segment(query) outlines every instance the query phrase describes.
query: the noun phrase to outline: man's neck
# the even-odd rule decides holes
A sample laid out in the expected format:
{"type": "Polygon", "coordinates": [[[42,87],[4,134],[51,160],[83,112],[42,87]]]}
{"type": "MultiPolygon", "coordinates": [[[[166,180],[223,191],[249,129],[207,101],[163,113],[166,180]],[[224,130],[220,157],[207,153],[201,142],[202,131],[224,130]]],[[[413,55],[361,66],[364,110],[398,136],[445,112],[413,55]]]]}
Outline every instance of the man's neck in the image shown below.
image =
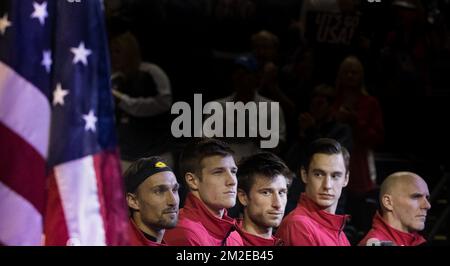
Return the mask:
{"type": "Polygon", "coordinates": [[[385,222],[390,226],[399,231],[406,233],[412,233],[410,232],[409,232],[408,228],[407,228],[401,224],[401,222],[397,219],[396,219],[392,213],[387,213],[382,216],[382,217],[385,222]]]}
{"type": "Polygon", "coordinates": [[[139,217],[136,217],[139,215],[135,213],[134,217],[133,215],[133,220],[138,228],[144,235],[148,239],[152,241],[154,241],[158,243],[161,243],[165,230],[164,229],[156,230],[155,229],[145,225],[139,217]],[[155,239],[150,239],[146,236],[149,236],[155,239]]]}
{"type": "Polygon", "coordinates": [[[209,206],[201,199],[199,193],[195,191],[192,192],[192,193],[197,199],[201,201],[206,208],[211,214],[220,219],[222,219],[224,214],[224,208],[219,209],[213,208],[209,206]]]}
{"type": "Polygon", "coordinates": [[[270,239],[272,236],[272,227],[270,227],[260,226],[254,223],[248,216],[249,215],[244,215],[244,217],[242,225],[243,230],[250,234],[258,236],[266,239],[270,239]]]}

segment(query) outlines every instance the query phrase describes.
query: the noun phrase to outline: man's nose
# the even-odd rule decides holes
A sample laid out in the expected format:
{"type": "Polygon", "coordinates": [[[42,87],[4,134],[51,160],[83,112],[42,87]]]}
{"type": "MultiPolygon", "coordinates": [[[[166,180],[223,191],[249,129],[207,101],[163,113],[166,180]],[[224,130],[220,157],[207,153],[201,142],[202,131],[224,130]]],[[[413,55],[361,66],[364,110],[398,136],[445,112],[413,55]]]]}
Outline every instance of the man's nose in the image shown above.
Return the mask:
{"type": "Polygon", "coordinates": [[[422,208],[428,210],[431,208],[431,205],[428,199],[426,198],[425,198],[422,205],[422,208]]]}
{"type": "Polygon", "coordinates": [[[237,183],[237,179],[235,175],[235,174],[230,171],[227,171],[226,174],[227,178],[226,179],[226,185],[229,186],[235,186],[237,183]]]}
{"type": "Polygon", "coordinates": [[[282,201],[281,197],[278,193],[274,193],[272,199],[272,207],[278,210],[281,209],[282,205],[281,201],[282,201]]]}
{"type": "Polygon", "coordinates": [[[322,183],[323,188],[329,190],[327,189],[331,189],[331,177],[329,176],[325,176],[325,177],[322,183]]]}
{"type": "Polygon", "coordinates": [[[167,204],[170,206],[177,206],[179,201],[178,191],[169,191],[167,194],[167,204]]]}

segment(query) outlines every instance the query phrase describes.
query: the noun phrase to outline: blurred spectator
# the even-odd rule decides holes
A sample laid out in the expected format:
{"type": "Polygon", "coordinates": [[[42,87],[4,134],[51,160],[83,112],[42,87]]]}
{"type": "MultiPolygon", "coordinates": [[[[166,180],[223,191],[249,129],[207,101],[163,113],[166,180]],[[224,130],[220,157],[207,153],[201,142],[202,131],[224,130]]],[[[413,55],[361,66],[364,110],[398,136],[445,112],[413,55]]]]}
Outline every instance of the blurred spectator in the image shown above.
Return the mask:
{"type": "Polygon", "coordinates": [[[393,27],[386,37],[385,46],[382,52],[383,65],[382,63],[383,77],[387,78],[387,92],[394,96],[402,96],[406,93],[411,96],[416,96],[425,95],[425,89],[429,86],[429,82],[427,60],[427,48],[429,46],[425,30],[425,17],[423,8],[419,0],[397,0],[392,3],[393,19],[393,27]],[[402,90],[407,87],[407,91],[402,90]]]}
{"type": "Polygon", "coordinates": [[[382,112],[377,99],[369,95],[365,89],[364,84],[364,70],[362,65],[358,58],[354,56],[349,56],[341,63],[336,80],[337,97],[333,107],[334,116],[337,121],[348,125],[352,128],[353,142],[353,146],[351,150],[350,169],[350,179],[348,187],[348,198],[347,202],[352,219],[352,223],[358,228],[362,230],[370,226],[370,220],[367,222],[364,212],[367,208],[363,204],[368,193],[374,190],[376,177],[373,150],[383,141],[384,135],[382,112]]]}
{"type": "Polygon", "coordinates": [[[280,43],[278,37],[271,32],[263,30],[253,34],[251,38],[252,44],[253,56],[255,57],[258,67],[258,92],[262,95],[274,101],[279,102],[282,109],[286,117],[287,125],[292,124],[295,120],[295,104],[281,89],[279,82],[279,64],[278,51],[280,43]]]}
{"type": "Polygon", "coordinates": [[[304,30],[306,40],[308,45],[313,48],[314,54],[314,66],[315,64],[314,75],[315,79],[322,83],[332,84],[335,79],[336,69],[345,56],[349,54],[356,54],[360,48],[361,43],[360,20],[361,15],[354,0],[328,0],[324,1],[310,0],[304,2],[301,19],[301,26],[304,30]]]}
{"type": "MultiPolygon", "coordinates": [[[[218,102],[223,106],[223,110],[226,110],[226,102],[233,102],[231,103],[242,102],[245,104],[252,102],[259,103],[264,102],[268,103],[268,112],[271,108],[270,107],[273,100],[267,98],[260,95],[257,91],[257,87],[258,81],[256,73],[257,71],[257,63],[254,57],[248,56],[240,56],[235,61],[235,68],[232,76],[234,93],[224,98],[216,100],[218,102]]],[[[224,141],[228,143],[235,152],[236,161],[239,161],[243,157],[247,157],[253,154],[261,151],[260,144],[260,138],[250,138],[247,133],[247,137],[243,137],[225,138],[224,141]]],[[[286,127],[283,110],[280,107],[279,112],[279,132],[277,132],[280,141],[278,147],[273,152],[279,153],[286,140],[286,127]]],[[[234,121],[235,124],[234,129],[236,130],[237,117],[228,117],[224,111],[224,126],[231,123],[226,121],[234,121]]],[[[247,113],[246,116],[246,132],[249,132],[250,128],[247,113]]],[[[266,118],[270,126],[271,115],[269,111],[266,118]]],[[[260,121],[260,115],[266,115],[263,113],[258,112],[258,121],[260,121]]],[[[252,129],[259,133],[259,129],[252,129]]]]}
{"type": "Polygon", "coordinates": [[[287,164],[293,169],[299,169],[299,158],[303,157],[302,154],[303,150],[313,141],[319,138],[331,138],[336,140],[350,151],[352,147],[352,128],[347,124],[337,121],[333,114],[332,106],[336,97],[335,89],[333,87],[326,85],[319,85],[314,90],[310,98],[310,104],[308,112],[302,112],[298,118],[299,129],[296,141],[291,147],[286,157],[289,163],[287,164]]]}
{"type": "MultiPolygon", "coordinates": [[[[170,82],[167,76],[161,68],[154,64],[142,62],[138,43],[135,37],[128,32],[115,37],[111,41],[111,50],[113,94],[116,99],[116,108],[118,133],[121,156],[126,170],[126,164],[141,157],[146,157],[154,155],[162,155],[167,151],[170,135],[170,125],[169,112],[172,101],[171,89],[170,82]]],[[[169,155],[164,155],[169,163],[173,160],[169,155]]]]}

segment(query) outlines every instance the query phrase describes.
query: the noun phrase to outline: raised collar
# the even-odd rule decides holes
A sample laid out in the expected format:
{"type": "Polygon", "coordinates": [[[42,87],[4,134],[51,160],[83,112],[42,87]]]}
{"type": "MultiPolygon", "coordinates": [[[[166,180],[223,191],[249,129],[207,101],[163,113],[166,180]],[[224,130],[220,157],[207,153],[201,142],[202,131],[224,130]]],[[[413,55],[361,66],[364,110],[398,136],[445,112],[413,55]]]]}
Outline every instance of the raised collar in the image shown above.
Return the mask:
{"type": "Polygon", "coordinates": [[[152,237],[140,230],[132,218],[130,216],[129,221],[130,227],[132,231],[133,235],[131,236],[133,239],[132,244],[135,245],[139,244],[145,246],[165,246],[164,240],[163,239],[161,243],[156,242],[156,238],[152,237]],[[154,239],[154,240],[151,239],[146,237],[146,235],[154,239]]]}
{"type": "Polygon", "coordinates": [[[279,239],[273,236],[269,239],[265,238],[249,233],[243,229],[242,224],[243,220],[239,220],[237,229],[243,241],[245,247],[246,246],[277,246],[282,245],[282,241],[279,239]]]}
{"type": "Polygon", "coordinates": [[[426,241],[420,234],[416,232],[412,233],[403,232],[398,230],[387,224],[378,211],[373,218],[373,228],[377,231],[381,231],[385,235],[390,238],[389,240],[394,241],[395,244],[401,246],[416,246],[426,242],[426,241]]]}
{"type": "Polygon", "coordinates": [[[348,215],[340,215],[332,214],[326,211],[319,209],[321,208],[304,193],[302,193],[299,200],[298,205],[300,208],[304,208],[310,217],[321,225],[331,230],[338,231],[342,231],[345,225],[346,221],[349,217],[348,215]]]}
{"type": "Polygon", "coordinates": [[[236,227],[236,221],[232,218],[227,215],[227,211],[225,208],[222,218],[219,218],[213,215],[207,208],[204,203],[191,193],[188,193],[183,209],[183,212],[187,217],[201,222],[207,231],[217,238],[225,239],[236,227]]]}

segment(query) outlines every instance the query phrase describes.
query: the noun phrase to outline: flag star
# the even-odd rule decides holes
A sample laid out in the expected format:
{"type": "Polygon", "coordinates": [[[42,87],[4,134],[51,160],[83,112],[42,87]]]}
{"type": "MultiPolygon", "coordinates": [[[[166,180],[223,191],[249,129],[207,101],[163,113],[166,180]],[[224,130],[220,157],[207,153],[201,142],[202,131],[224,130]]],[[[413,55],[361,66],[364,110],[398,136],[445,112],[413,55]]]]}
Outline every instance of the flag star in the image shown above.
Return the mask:
{"type": "Polygon", "coordinates": [[[84,119],[86,123],[85,125],[85,129],[86,131],[91,130],[94,132],[96,131],[96,126],[97,118],[94,114],[94,112],[95,111],[91,110],[90,111],[87,115],[83,115],[83,119],[84,119]]]}
{"type": "Polygon", "coordinates": [[[73,60],[73,64],[75,64],[81,61],[85,66],[88,64],[87,57],[92,54],[92,51],[88,49],[86,49],[84,42],[81,42],[77,48],[73,47],[72,49],[71,47],[71,52],[75,55],[73,60]]]}
{"type": "Polygon", "coordinates": [[[43,53],[43,58],[41,64],[43,66],[44,66],[48,74],[49,73],[50,73],[52,62],[51,55],[51,51],[49,50],[44,50],[43,53]]]}
{"type": "Polygon", "coordinates": [[[54,89],[53,96],[53,105],[55,106],[59,104],[62,106],[65,104],[64,99],[65,96],[69,94],[68,90],[63,90],[62,87],[61,83],[58,83],[55,90],[54,89]]]}
{"type": "Polygon", "coordinates": [[[1,19],[0,17],[0,31],[3,36],[5,33],[6,29],[12,25],[11,21],[8,21],[8,15],[6,14],[5,13],[1,19]]]}
{"type": "Polygon", "coordinates": [[[47,7],[47,2],[44,2],[40,5],[39,3],[33,2],[34,11],[31,15],[31,18],[37,18],[42,26],[45,24],[45,20],[48,16],[47,7]]]}

